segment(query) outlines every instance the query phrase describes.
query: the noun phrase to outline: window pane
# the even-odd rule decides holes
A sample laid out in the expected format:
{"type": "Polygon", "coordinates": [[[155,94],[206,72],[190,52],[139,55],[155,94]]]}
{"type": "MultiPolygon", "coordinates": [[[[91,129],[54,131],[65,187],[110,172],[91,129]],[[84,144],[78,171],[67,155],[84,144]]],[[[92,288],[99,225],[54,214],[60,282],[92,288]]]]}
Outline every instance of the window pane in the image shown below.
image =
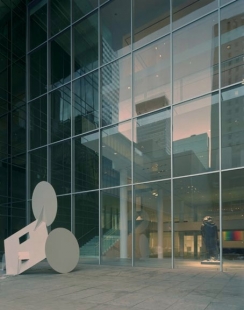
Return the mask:
{"type": "Polygon", "coordinates": [[[170,45],[169,36],[133,53],[134,55],[134,102],[135,106],[134,110],[134,114],[137,115],[143,114],[161,108],[170,104],[171,100],[170,73],[170,45]]]}
{"type": "Polygon", "coordinates": [[[25,200],[26,198],[26,154],[18,156],[12,158],[11,172],[12,188],[12,193],[11,191],[12,197],[12,201],[16,201],[25,200]]]}
{"type": "Polygon", "coordinates": [[[29,26],[29,30],[30,40],[29,44],[30,50],[34,48],[42,43],[47,40],[47,1],[45,0],[44,1],[40,1],[35,5],[31,7],[30,6],[29,26]]]}
{"type": "Polygon", "coordinates": [[[91,262],[97,264],[99,256],[99,194],[96,190],[95,192],[91,192],[79,194],[75,195],[75,235],[79,244],[80,248],[80,254],[82,258],[82,263],[87,263],[91,262]]]}
{"type": "MultiPolygon", "coordinates": [[[[219,263],[219,202],[219,174],[216,173],[193,177],[190,177],[174,180],[173,186],[174,227],[174,241],[175,263],[175,267],[201,267],[201,264],[207,263],[210,259],[218,265],[219,263]],[[210,231],[207,229],[210,225],[210,231]]],[[[211,265],[216,269],[217,265],[211,265]]],[[[206,266],[211,267],[209,264],[206,266]]]]}
{"type": "Polygon", "coordinates": [[[70,137],[71,131],[71,93],[70,84],[55,90],[51,93],[51,140],[52,142],[64,139],[70,137]]]}
{"type": "Polygon", "coordinates": [[[75,191],[85,191],[94,189],[98,188],[99,184],[99,137],[97,132],[91,134],[80,137],[74,140],[75,142],[75,172],[74,170],[75,176],[75,191]]]}
{"type": "Polygon", "coordinates": [[[222,169],[244,166],[244,89],[243,85],[230,88],[222,91],[222,106],[221,110],[222,114],[222,169]]]}
{"type": "Polygon", "coordinates": [[[156,182],[138,185],[135,186],[135,201],[134,205],[135,213],[135,257],[137,266],[148,266],[148,258],[153,265],[154,266],[160,266],[170,268],[171,264],[171,232],[170,228],[171,224],[171,186],[170,181],[166,181],[162,182],[156,182]]]}
{"type": "Polygon", "coordinates": [[[244,77],[244,52],[243,48],[244,44],[244,33],[243,31],[244,11],[239,9],[244,7],[243,1],[236,1],[236,2],[226,7],[221,10],[221,60],[222,82],[221,87],[226,86],[238,82],[242,81],[244,77]]]}
{"type": "Polygon", "coordinates": [[[198,18],[215,9],[217,9],[218,1],[216,0],[202,0],[196,1],[190,0],[173,0],[173,5],[172,3],[173,11],[173,27],[174,29],[179,27],[189,22],[198,18]]]}
{"type": "Polygon", "coordinates": [[[101,236],[102,234],[101,243],[101,256],[103,263],[110,262],[121,264],[127,264],[131,267],[132,247],[132,211],[131,188],[130,186],[126,187],[107,190],[101,191],[101,236]]]}
{"type": "Polygon", "coordinates": [[[119,122],[127,119],[131,117],[131,58],[132,57],[128,56],[102,68],[101,71],[101,90],[102,112],[102,126],[103,126],[119,122]]]}
{"type": "Polygon", "coordinates": [[[130,52],[131,46],[131,5],[130,0],[124,0],[122,1],[118,0],[114,0],[101,7],[101,13],[100,17],[101,27],[101,57],[102,65],[116,58],[124,55],[130,52]]]}
{"type": "Polygon", "coordinates": [[[75,25],[73,29],[73,40],[74,62],[74,77],[84,74],[98,67],[98,15],[96,11],[95,13],[82,20],[79,24],[75,25]]]}
{"type": "Polygon", "coordinates": [[[51,14],[50,21],[51,31],[51,35],[53,35],[59,32],[69,25],[70,23],[70,1],[68,0],[51,0],[50,3],[50,16],[51,14]]]}
{"type": "Polygon", "coordinates": [[[26,51],[26,13],[22,13],[22,15],[21,16],[12,12],[12,41],[11,39],[12,46],[13,60],[16,56],[16,58],[22,57],[25,57],[26,51]]]}
{"type": "Polygon", "coordinates": [[[82,133],[98,128],[99,124],[99,117],[98,94],[98,72],[96,71],[81,78],[73,82],[73,105],[74,125],[75,135],[82,133]]]}
{"type": "Polygon", "coordinates": [[[214,13],[174,33],[173,38],[173,64],[174,68],[173,72],[174,86],[174,103],[178,102],[204,94],[218,88],[218,24],[217,13],[214,13]]]}
{"type": "Polygon", "coordinates": [[[46,147],[33,151],[29,153],[30,169],[30,197],[27,198],[31,198],[33,193],[34,189],[39,182],[48,180],[47,179],[47,148],[46,147]]]}
{"type": "Polygon", "coordinates": [[[47,96],[43,96],[29,103],[29,118],[30,126],[29,124],[30,136],[30,149],[38,147],[46,144],[47,142],[47,96]]]}
{"type": "MultiPolygon", "coordinates": [[[[19,100],[25,101],[26,99],[26,64],[25,59],[22,58],[22,59],[12,64],[12,74],[11,81],[12,91],[11,89],[12,98],[14,98],[14,100],[21,101],[19,100]]],[[[19,105],[19,104],[20,103],[16,104],[19,105]]]]}
{"type": "Polygon", "coordinates": [[[71,197],[70,195],[67,195],[63,196],[57,197],[57,201],[58,205],[57,214],[54,221],[51,225],[51,229],[53,230],[56,228],[61,228],[59,227],[65,228],[69,230],[71,230],[71,197]]]}
{"type": "Polygon", "coordinates": [[[51,43],[51,88],[55,88],[69,81],[70,79],[71,64],[70,55],[70,28],[69,30],[63,33],[57,37],[51,43]]]}
{"type": "Polygon", "coordinates": [[[73,102],[74,124],[75,134],[83,133],[94,129],[98,127],[99,125],[98,97],[98,72],[94,72],[87,75],[73,82],[73,102]]]}
{"type": "Polygon", "coordinates": [[[20,106],[20,108],[16,109],[12,112],[12,142],[11,140],[12,148],[12,155],[13,155],[26,152],[26,104],[22,102],[19,102],[20,106]]]}
{"type": "Polygon", "coordinates": [[[131,121],[122,123],[117,126],[113,126],[102,130],[102,148],[101,152],[102,164],[102,187],[107,187],[114,186],[125,185],[131,182],[131,121]]]}
{"type": "Polygon", "coordinates": [[[82,17],[94,9],[98,6],[98,0],[89,0],[83,1],[77,0],[73,0],[72,6],[73,10],[73,17],[72,15],[73,21],[75,21],[82,17]]]}
{"type": "Polygon", "coordinates": [[[243,262],[244,250],[243,244],[244,228],[243,222],[244,214],[244,193],[243,189],[244,185],[244,170],[243,169],[239,170],[229,171],[222,173],[222,196],[223,236],[223,251],[224,267],[228,269],[228,268],[232,267],[237,268],[239,267],[244,268],[243,262]]]}
{"type": "Polygon", "coordinates": [[[55,144],[51,146],[51,183],[55,190],[57,195],[65,194],[70,193],[71,189],[71,146],[70,141],[66,141],[64,142],[55,144]]]}
{"type": "Polygon", "coordinates": [[[217,94],[210,96],[206,96],[196,100],[174,106],[173,111],[173,166],[174,176],[186,175],[205,172],[218,169],[219,162],[218,158],[219,142],[219,132],[218,119],[219,115],[218,111],[219,107],[218,102],[218,95],[217,94]]]}
{"type": "Polygon", "coordinates": [[[232,0],[220,0],[220,5],[224,5],[228,3],[234,1],[232,0]]]}
{"type": "Polygon", "coordinates": [[[163,1],[159,0],[133,0],[134,12],[133,10],[134,16],[134,26],[133,41],[134,49],[149,42],[169,32],[170,28],[169,26],[170,20],[170,0],[163,1]]]}
{"type": "Polygon", "coordinates": [[[134,122],[134,182],[141,182],[166,178],[170,178],[171,174],[170,161],[171,154],[170,133],[170,121],[171,113],[170,109],[164,109],[164,110],[141,117],[138,117],[134,122]]]}
{"type": "Polygon", "coordinates": [[[32,99],[41,95],[42,94],[47,92],[47,49],[46,44],[45,46],[30,54],[30,74],[29,78],[30,88],[30,99],[32,99]]]}
{"type": "Polygon", "coordinates": [[[9,153],[8,142],[9,124],[8,118],[8,114],[1,117],[0,118],[0,129],[1,127],[0,134],[0,160],[3,160],[7,158],[9,153]]]}

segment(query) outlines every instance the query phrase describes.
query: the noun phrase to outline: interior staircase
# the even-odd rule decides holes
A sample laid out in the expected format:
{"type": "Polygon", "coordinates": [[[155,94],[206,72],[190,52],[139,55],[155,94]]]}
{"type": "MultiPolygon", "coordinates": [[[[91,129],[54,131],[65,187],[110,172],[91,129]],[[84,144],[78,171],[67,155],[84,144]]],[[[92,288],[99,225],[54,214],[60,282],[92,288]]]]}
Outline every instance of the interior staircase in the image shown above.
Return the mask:
{"type": "MultiPolygon", "coordinates": [[[[87,257],[97,257],[99,254],[99,236],[95,236],[80,248],[80,256],[87,257]]],[[[114,229],[110,229],[104,234],[103,235],[101,244],[102,250],[102,255],[104,255],[115,243],[119,241],[120,238],[119,231],[114,229]]]]}

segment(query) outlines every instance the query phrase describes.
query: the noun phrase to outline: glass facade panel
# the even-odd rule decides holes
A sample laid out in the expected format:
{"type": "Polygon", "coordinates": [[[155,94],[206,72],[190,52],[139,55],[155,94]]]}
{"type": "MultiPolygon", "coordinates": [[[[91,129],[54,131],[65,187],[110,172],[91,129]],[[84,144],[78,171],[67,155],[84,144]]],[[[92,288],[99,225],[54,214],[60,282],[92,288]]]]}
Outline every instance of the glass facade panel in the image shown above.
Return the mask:
{"type": "Polygon", "coordinates": [[[134,223],[135,231],[135,250],[134,254],[135,260],[135,264],[138,266],[148,265],[148,260],[158,266],[170,268],[171,264],[171,194],[171,185],[170,181],[165,181],[163,182],[156,182],[137,185],[135,187],[135,200],[134,204],[135,224],[134,223]]]}
{"type": "Polygon", "coordinates": [[[12,117],[11,122],[12,126],[11,131],[12,129],[12,138],[11,142],[12,146],[12,155],[20,154],[21,153],[25,153],[26,149],[26,107],[25,103],[21,102],[19,102],[20,107],[19,108],[12,111],[12,117]]]}
{"type": "Polygon", "coordinates": [[[244,80],[244,52],[243,48],[244,44],[244,34],[243,30],[244,26],[244,14],[243,10],[240,10],[240,7],[244,7],[243,1],[237,1],[226,7],[221,10],[221,23],[220,21],[221,29],[221,68],[222,66],[221,75],[221,87],[226,86],[235,83],[240,82],[244,80]]]}
{"type": "Polygon", "coordinates": [[[221,111],[222,117],[222,121],[221,125],[222,129],[222,169],[232,168],[237,167],[244,166],[244,86],[240,84],[235,87],[228,88],[222,91],[221,95],[222,101],[221,111]]]}
{"type": "Polygon", "coordinates": [[[174,176],[178,176],[192,174],[207,172],[213,170],[217,170],[219,165],[219,127],[218,123],[219,113],[218,94],[213,94],[182,104],[177,105],[173,107],[173,172],[174,176]]]}
{"type": "Polygon", "coordinates": [[[30,191],[30,195],[29,199],[31,199],[34,189],[39,182],[43,181],[47,181],[47,149],[48,148],[44,147],[38,149],[34,151],[29,152],[29,157],[30,169],[28,178],[29,178],[30,191]]]}
{"type": "Polygon", "coordinates": [[[75,235],[79,244],[80,248],[80,254],[82,258],[83,263],[90,262],[94,263],[98,263],[99,253],[99,195],[98,191],[86,192],[88,193],[77,194],[74,196],[75,206],[75,235]]]}
{"type": "Polygon", "coordinates": [[[99,127],[99,116],[98,93],[98,72],[96,71],[89,74],[79,79],[78,79],[73,82],[73,119],[74,125],[73,123],[75,135],[89,131],[93,130],[99,127]]]}
{"type": "Polygon", "coordinates": [[[24,227],[26,223],[26,203],[24,202],[18,202],[16,203],[12,203],[11,206],[9,206],[11,209],[11,218],[9,215],[10,224],[9,222],[9,227],[11,230],[11,234],[15,233],[24,227]]]}
{"type": "Polygon", "coordinates": [[[100,12],[100,26],[101,30],[100,39],[101,59],[101,63],[104,64],[114,59],[124,55],[130,52],[131,48],[131,5],[130,0],[112,0],[105,5],[101,7],[100,12]]]}
{"type": "Polygon", "coordinates": [[[26,49],[26,40],[24,39],[26,32],[26,10],[24,7],[24,13],[23,11],[17,14],[13,12],[12,15],[12,22],[13,26],[12,33],[12,47],[13,59],[16,60],[16,59],[21,57],[25,57],[26,49]]]}
{"type": "Polygon", "coordinates": [[[9,153],[8,138],[9,124],[8,117],[8,113],[7,115],[1,116],[0,119],[0,129],[1,127],[0,134],[0,160],[4,160],[8,157],[9,153]]]}
{"type": "Polygon", "coordinates": [[[131,58],[132,57],[128,56],[103,67],[101,70],[101,91],[102,113],[102,126],[108,125],[131,118],[131,58]]]}
{"type": "Polygon", "coordinates": [[[131,193],[132,189],[131,186],[126,186],[124,187],[111,189],[102,191],[101,194],[101,259],[103,264],[111,262],[121,264],[121,263],[131,265],[132,251],[132,202],[131,193]]]}
{"type": "Polygon", "coordinates": [[[123,123],[116,126],[109,127],[102,130],[102,136],[101,163],[101,179],[102,187],[109,187],[129,184],[131,181],[131,121],[123,123]]]}
{"type": "Polygon", "coordinates": [[[65,194],[70,193],[71,189],[71,144],[70,140],[62,142],[61,142],[50,146],[51,156],[51,182],[50,182],[54,188],[57,195],[65,194]]]}
{"type": "Polygon", "coordinates": [[[29,7],[29,37],[30,35],[29,42],[29,46],[30,50],[34,48],[47,40],[47,0],[43,0],[45,1],[39,1],[38,3],[34,4],[29,7]]]}
{"type": "Polygon", "coordinates": [[[61,228],[59,227],[65,228],[69,230],[71,230],[71,196],[69,195],[64,195],[66,196],[61,196],[57,197],[57,203],[58,205],[57,214],[54,221],[51,225],[51,229],[53,230],[56,228],[61,228]]]}
{"type": "Polygon", "coordinates": [[[243,190],[244,184],[244,169],[228,171],[222,173],[222,204],[223,246],[223,259],[224,269],[228,269],[234,264],[235,268],[242,267],[243,269],[244,246],[243,244],[244,238],[244,225],[243,221],[244,213],[244,194],[243,190]]]}
{"type": "Polygon", "coordinates": [[[173,95],[174,103],[186,100],[206,93],[218,88],[218,18],[217,13],[213,13],[202,19],[181,29],[173,34],[173,78],[174,86],[173,95]]]}
{"type": "Polygon", "coordinates": [[[220,0],[220,5],[224,5],[234,1],[237,1],[235,0],[220,0]]]}
{"type": "Polygon", "coordinates": [[[99,188],[99,137],[98,132],[88,134],[75,139],[74,148],[75,146],[75,162],[74,166],[75,170],[75,191],[79,192],[80,191],[85,191],[99,188]]]}
{"type": "Polygon", "coordinates": [[[27,1],[21,0],[1,3],[0,26],[0,234],[0,258],[3,251],[3,239],[25,226],[28,220],[34,221],[34,214],[27,214],[31,209],[31,200],[34,188],[41,181],[49,181],[57,192],[59,208],[56,219],[51,228],[64,227],[72,231],[77,238],[83,263],[170,267],[207,268],[218,270],[244,267],[242,204],[244,157],[243,125],[243,0],[201,0],[197,1],[161,0],[43,0],[27,1]],[[207,227],[212,229],[211,238],[206,237],[210,234],[207,227]]]}
{"type": "Polygon", "coordinates": [[[55,38],[51,43],[51,88],[55,88],[62,85],[70,80],[71,70],[70,47],[70,29],[67,30],[60,35],[56,37],[55,38]]]}
{"type": "Polygon", "coordinates": [[[30,149],[45,145],[47,142],[47,96],[43,96],[39,98],[30,102],[29,105],[29,127],[30,149]]]}
{"type": "Polygon", "coordinates": [[[73,72],[74,77],[84,74],[98,67],[98,13],[96,12],[84,19],[73,27],[73,40],[74,62],[73,61],[74,69],[73,67],[74,74],[73,72]]]}
{"type": "Polygon", "coordinates": [[[51,36],[52,36],[59,32],[68,26],[69,26],[70,22],[70,0],[49,0],[50,6],[50,20],[51,36]]]}
{"type": "MultiPolygon", "coordinates": [[[[12,158],[12,164],[11,168],[12,178],[12,201],[18,201],[25,200],[26,198],[26,158],[25,154],[23,155],[17,156],[12,158]]],[[[23,213],[23,216],[25,216],[25,213],[23,213]]]]}
{"type": "Polygon", "coordinates": [[[22,58],[16,62],[12,65],[12,90],[11,92],[13,100],[12,108],[17,107],[20,105],[20,100],[25,101],[26,97],[26,76],[25,59],[22,58]]]}
{"type": "Polygon", "coordinates": [[[178,0],[173,0],[172,4],[173,16],[172,15],[173,22],[173,28],[175,29],[200,17],[207,13],[211,12],[212,10],[217,9],[218,1],[216,0],[202,0],[198,1],[178,0]]]}
{"type": "Polygon", "coordinates": [[[133,9],[134,7],[133,16],[133,21],[134,25],[133,34],[133,47],[136,48],[162,36],[170,32],[170,0],[165,1],[155,0],[133,0],[133,9]]]}
{"type": "Polygon", "coordinates": [[[76,0],[72,0],[72,14],[73,21],[77,21],[75,20],[79,19],[90,12],[98,6],[98,0],[92,0],[84,1],[76,0]]]}
{"type": "Polygon", "coordinates": [[[71,88],[70,84],[69,84],[65,86],[57,89],[51,92],[50,96],[51,100],[51,141],[53,142],[64,139],[70,137],[71,133],[71,88]]]}
{"type": "Polygon", "coordinates": [[[47,48],[45,44],[44,46],[30,54],[29,57],[30,67],[29,76],[30,98],[31,99],[32,99],[41,95],[47,92],[47,48]]]}
{"type": "Polygon", "coordinates": [[[139,117],[134,121],[134,182],[142,182],[161,179],[170,178],[171,174],[171,146],[170,139],[171,117],[171,110],[168,108],[145,116],[139,117]]]}
{"type": "MultiPolygon", "coordinates": [[[[175,264],[176,267],[186,267],[187,265],[193,267],[200,267],[202,263],[213,258],[216,262],[216,264],[219,259],[219,177],[218,173],[178,179],[173,181],[173,185],[174,229],[174,242],[175,264]],[[209,224],[211,232],[205,231],[205,225],[209,224]],[[216,234],[212,236],[212,230],[216,230],[216,234]]],[[[211,265],[215,268],[216,268],[216,265],[211,265]]]]}
{"type": "Polygon", "coordinates": [[[170,66],[170,44],[169,37],[165,37],[165,38],[143,48],[134,53],[134,73],[133,77],[134,83],[134,115],[138,115],[153,111],[168,105],[171,103],[171,97],[170,74],[171,71],[170,66]]]}

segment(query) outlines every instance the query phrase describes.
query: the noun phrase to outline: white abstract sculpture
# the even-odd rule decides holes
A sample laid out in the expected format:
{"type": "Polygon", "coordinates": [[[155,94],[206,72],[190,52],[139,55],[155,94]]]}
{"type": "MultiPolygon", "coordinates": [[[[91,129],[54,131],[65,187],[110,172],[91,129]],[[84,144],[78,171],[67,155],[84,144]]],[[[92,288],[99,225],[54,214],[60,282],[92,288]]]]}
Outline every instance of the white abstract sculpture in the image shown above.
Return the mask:
{"type": "Polygon", "coordinates": [[[61,273],[71,272],[77,265],[79,258],[79,246],[77,241],[73,234],[66,229],[60,228],[54,229],[48,236],[47,226],[51,225],[55,218],[57,213],[57,199],[56,194],[52,186],[47,182],[43,181],[43,182],[38,183],[34,190],[32,198],[32,209],[36,220],[8,238],[4,240],[6,267],[6,275],[16,275],[25,271],[46,258],[53,269],[61,273]]]}

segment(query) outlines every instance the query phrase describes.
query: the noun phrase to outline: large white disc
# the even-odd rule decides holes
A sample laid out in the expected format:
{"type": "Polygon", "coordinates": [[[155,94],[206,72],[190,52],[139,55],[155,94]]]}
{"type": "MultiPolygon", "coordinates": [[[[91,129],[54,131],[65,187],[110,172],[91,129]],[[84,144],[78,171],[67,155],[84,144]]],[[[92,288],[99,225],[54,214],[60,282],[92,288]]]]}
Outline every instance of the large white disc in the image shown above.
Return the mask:
{"type": "Polygon", "coordinates": [[[41,181],[43,182],[38,183],[35,188],[33,192],[32,199],[32,205],[33,213],[36,219],[40,222],[40,221],[44,221],[48,227],[49,226],[50,226],[54,220],[56,216],[57,212],[57,199],[55,191],[51,184],[45,181],[41,181]]]}
{"type": "Polygon", "coordinates": [[[68,230],[64,228],[57,228],[51,231],[47,239],[45,248],[47,261],[54,270],[60,273],[67,273],[73,270],[77,266],[79,259],[79,246],[77,241],[74,235],[68,230]]]}

